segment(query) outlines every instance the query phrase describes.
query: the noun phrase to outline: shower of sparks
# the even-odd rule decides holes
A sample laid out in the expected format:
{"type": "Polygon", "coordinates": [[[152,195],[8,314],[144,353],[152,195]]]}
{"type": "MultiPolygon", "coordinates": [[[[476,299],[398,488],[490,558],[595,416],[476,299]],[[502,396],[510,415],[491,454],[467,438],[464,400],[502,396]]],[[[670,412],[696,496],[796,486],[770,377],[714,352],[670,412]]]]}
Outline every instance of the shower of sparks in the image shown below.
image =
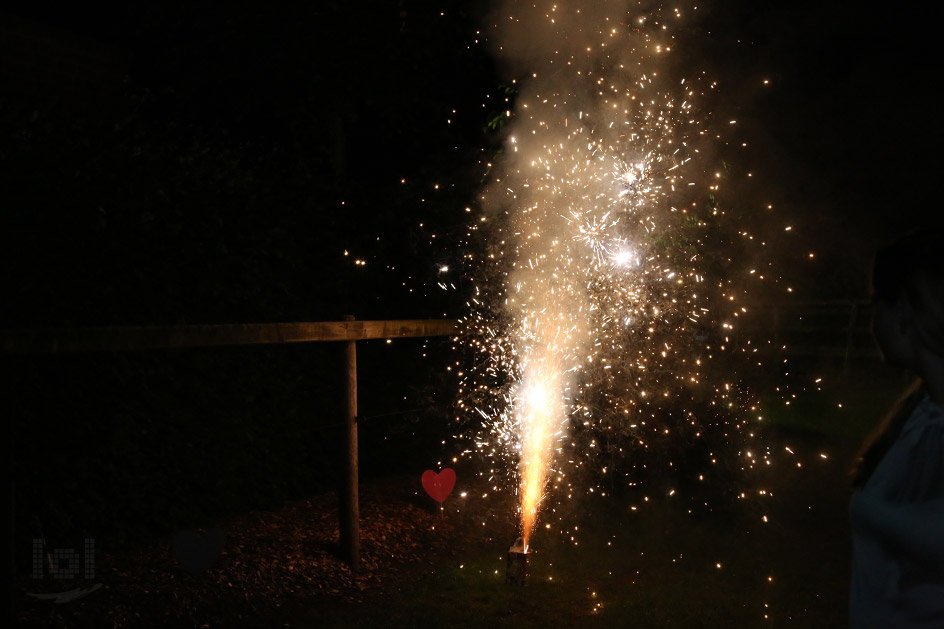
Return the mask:
{"type": "MultiPolygon", "coordinates": [[[[497,488],[504,469],[514,469],[525,548],[550,489],[575,490],[568,477],[580,466],[599,460],[600,438],[645,449],[649,437],[683,429],[692,440],[704,436],[703,407],[726,408],[735,404],[736,383],[709,376],[711,362],[730,349],[736,316],[745,312],[729,280],[707,261],[705,249],[715,245],[720,210],[714,200],[723,179],[703,156],[715,137],[708,113],[697,105],[716,87],[703,73],[687,78],[663,74],[665,59],[677,45],[672,30],[683,18],[679,9],[642,13],[633,4],[603,1],[591,3],[550,2],[522,5],[497,16],[494,39],[503,42],[499,54],[533,54],[532,44],[547,52],[524,81],[517,81],[518,99],[507,129],[506,156],[490,170],[491,181],[481,197],[481,215],[471,224],[470,238],[484,244],[483,253],[469,255],[478,282],[465,323],[474,334],[464,338],[475,357],[463,377],[459,406],[478,420],[472,439],[478,452],[494,462],[490,474],[497,488]]],[[[737,419],[720,430],[741,428],[737,419]]]]}

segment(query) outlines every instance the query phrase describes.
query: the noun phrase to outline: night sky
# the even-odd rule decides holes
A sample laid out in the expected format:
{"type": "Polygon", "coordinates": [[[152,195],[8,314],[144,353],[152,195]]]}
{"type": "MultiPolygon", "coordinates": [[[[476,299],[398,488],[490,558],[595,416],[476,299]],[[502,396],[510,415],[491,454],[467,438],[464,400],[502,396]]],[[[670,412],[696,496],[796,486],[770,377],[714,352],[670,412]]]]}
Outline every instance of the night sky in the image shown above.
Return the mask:
{"type": "MultiPolygon", "coordinates": [[[[3,68],[4,270],[7,326],[333,319],[350,312],[362,318],[461,315],[461,293],[441,292],[441,267],[459,263],[457,252],[483,174],[480,161],[496,154],[502,137],[485,126],[502,108],[501,91],[509,83],[478,31],[487,20],[488,4],[472,2],[450,3],[444,12],[425,3],[319,3],[301,9],[246,1],[221,8],[208,3],[170,2],[121,8],[39,3],[8,10],[3,27],[8,52],[3,68]]],[[[797,225],[785,250],[817,251],[824,265],[861,264],[872,246],[934,207],[941,129],[934,88],[940,61],[934,21],[924,10],[851,8],[843,3],[717,3],[695,10],[679,38],[721,82],[717,116],[735,115],[752,149],[739,157],[758,183],[733,202],[776,204],[775,222],[797,225]]],[[[785,253],[784,272],[805,275],[807,268],[785,253]]]]}
{"type": "Polygon", "coordinates": [[[474,12],[455,8],[448,17],[406,6],[334,3],[278,12],[255,2],[220,10],[183,3],[114,15],[103,10],[29,11],[29,21],[9,22],[25,41],[4,81],[14,86],[3,116],[4,133],[13,140],[5,152],[8,276],[16,297],[5,315],[13,325],[303,320],[336,319],[349,312],[363,318],[443,316],[437,272],[452,257],[476,180],[476,164],[489,141],[482,130],[490,110],[480,104],[497,85],[485,55],[470,49],[474,12]],[[82,45],[87,51],[74,74],[62,59],[82,45]]]}

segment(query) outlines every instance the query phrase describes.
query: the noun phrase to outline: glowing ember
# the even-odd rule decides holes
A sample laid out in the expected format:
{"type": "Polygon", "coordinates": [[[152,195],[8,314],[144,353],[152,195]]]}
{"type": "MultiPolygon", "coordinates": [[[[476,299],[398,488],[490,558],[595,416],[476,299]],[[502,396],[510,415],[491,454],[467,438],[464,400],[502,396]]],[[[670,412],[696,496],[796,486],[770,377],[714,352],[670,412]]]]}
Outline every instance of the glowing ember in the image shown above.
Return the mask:
{"type": "MultiPolygon", "coordinates": [[[[625,10],[626,3],[600,1],[581,7],[562,2],[530,4],[497,16],[493,39],[502,55],[529,63],[530,79],[520,84],[503,161],[491,168],[491,183],[481,196],[482,215],[469,227],[471,240],[485,243],[485,252],[468,256],[477,266],[477,286],[466,323],[475,333],[465,340],[478,356],[464,376],[460,406],[476,413],[481,427],[472,438],[479,452],[495,460],[506,459],[516,467],[523,543],[527,545],[550,485],[566,486],[563,451],[580,466],[598,445],[593,435],[611,435],[644,445],[649,434],[667,432],[669,415],[699,438],[702,431],[691,409],[711,396],[715,405],[734,396],[730,383],[705,384],[707,363],[726,350],[740,306],[728,279],[704,262],[719,208],[714,198],[723,180],[703,157],[709,126],[694,104],[715,86],[700,73],[694,80],[664,77],[660,69],[675,44],[671,29],[682,13],[643,15],[625,10]],[[573,435],[573,426],[586,427],[581,445],[573,435]]],[[[497,464],[489,473],[492,479],[506,466],[497,464]]]]}

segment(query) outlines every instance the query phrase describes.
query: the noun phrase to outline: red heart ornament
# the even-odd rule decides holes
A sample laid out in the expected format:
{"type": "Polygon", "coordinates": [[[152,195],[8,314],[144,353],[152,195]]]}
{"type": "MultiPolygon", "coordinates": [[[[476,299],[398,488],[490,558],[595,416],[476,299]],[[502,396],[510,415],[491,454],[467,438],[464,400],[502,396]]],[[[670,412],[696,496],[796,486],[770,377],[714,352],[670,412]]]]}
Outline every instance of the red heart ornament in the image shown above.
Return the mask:
{"type": "Polygon", "coordinates": [[[424,472],[421,479],[423,487],[432,498],[441,503],[448,497],[454,487],[456,480],[456,475],[453,469],[449,468],[445,468],[439,473],[429,470],[424,472]]]}

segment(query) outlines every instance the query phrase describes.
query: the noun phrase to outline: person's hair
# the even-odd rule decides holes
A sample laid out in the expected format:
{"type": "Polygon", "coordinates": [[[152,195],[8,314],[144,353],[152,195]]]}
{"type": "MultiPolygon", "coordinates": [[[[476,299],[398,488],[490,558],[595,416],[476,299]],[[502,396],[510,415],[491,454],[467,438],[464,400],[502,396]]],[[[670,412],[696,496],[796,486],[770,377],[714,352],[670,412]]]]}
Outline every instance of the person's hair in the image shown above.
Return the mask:
{"type": "Polygon", "coordinates": [[[875,256],[872,275],[873,298],[882,300],[891,305],[903,300],[910,305],[913,312],[915,330],[925,347],[937,354],[944,355],[944,230],[928,230],[910,235],[878,251],[875,256]]]}
{"type": "MultiPolygon", "coordinates": [[[[944,357],[944,231],[935,229],[917,232],[876,252],[872,275],[873,300],[881,300],[893,306],[903,301],[909,305],[912,312],[914,330],[924,348],[944,357]]],[[[864,486],[881,460],[898,437],[906,422],[926,392],[923,381],[918,378],[892,408],[877,428],[865,441],[856,460],[852,476],[852,486],[859,488],[864,486]]]]}

